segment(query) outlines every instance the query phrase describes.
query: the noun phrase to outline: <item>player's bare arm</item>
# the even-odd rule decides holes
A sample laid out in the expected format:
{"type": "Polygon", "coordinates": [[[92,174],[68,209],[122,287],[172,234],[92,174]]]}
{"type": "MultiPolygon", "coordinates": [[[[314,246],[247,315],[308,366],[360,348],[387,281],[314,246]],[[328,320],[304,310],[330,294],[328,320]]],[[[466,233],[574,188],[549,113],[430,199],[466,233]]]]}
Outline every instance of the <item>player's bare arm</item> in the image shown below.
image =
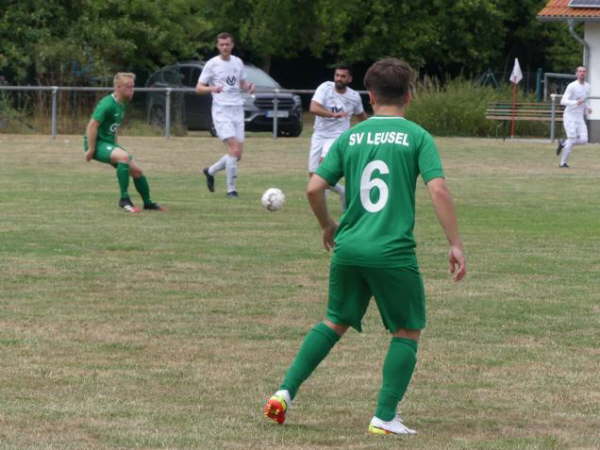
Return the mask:
{"type": "Polygon", "coordinates": [[[319,103],[313,100],[312,100],[310,104],[310,109],[309,107],[310,112],[316,115],[327,118],[339,118],[347,116],[347,112],[333,112],[329,110],[319,103]]]}
{"type": "Polygon", "coordinates": [[[358,122],[361,122],[368,119],[368,116],[364,111],[360,114],[355,115],[356,119],[357,117],[358,122]]]}
{"type": "Polygon", "coordinates": [[[223,90],[222,86],[213,86],[199,82],[196,86],[195,91],[197,94],[202,95],[212,93],[219,93],[223,90]]]}
{"type": "Polygon", "coordinates": [[[430,194],[436,215],[442,227],[450,245],[449,254],[449,268],[453,276],[454,281],[460,281],[466,274],[466,261],[462,242],[459,234],[457,221],[453,201],[444,178],[434,178],[427,183],[427,187],[430,194]]]}
{"type": "Polygon", "coordinates": [[[310,206],[318,221],[323,233],[323,242],[324,248],[328,251],[334,247],[334,238],[338,225],[329,214],[325,197],[325,190],[329,188],[329,183],[317,174],[314,174],[309,181],[307,189],[307,196],[310,206]]]}
{"type": "Polygon", "coordinates": [[[241,89],[252,95],[255,91],[255,87],[254,83],[249,82],[246,80],[242,80],[240,83],[240,84],[241,89]]]}
{"type": "Polygon", "coordinates": [[[86,133],[88,145],[88,148],[85,154],[85,159],[89,162],[93,157],[95,153],[98,130],[100,123],[94,119],[90,119],[86,129],[86,133]]]}

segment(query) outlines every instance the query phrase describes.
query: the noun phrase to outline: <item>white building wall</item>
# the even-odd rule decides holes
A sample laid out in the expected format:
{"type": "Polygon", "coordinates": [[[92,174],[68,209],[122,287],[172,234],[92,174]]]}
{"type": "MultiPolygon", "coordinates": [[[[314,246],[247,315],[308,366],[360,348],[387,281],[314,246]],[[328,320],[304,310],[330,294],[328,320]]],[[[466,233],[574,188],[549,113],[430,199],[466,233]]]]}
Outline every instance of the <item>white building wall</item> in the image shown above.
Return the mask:
{"type": "Polygon", "coordinates": [[[590,142],[600,142],[600,26],[600,22],[586,22],[584,26],[584,39],[589,45],[588,81],[591,85],[591,96],[599,98],[590,100],[590,107],[593,111],[589,117],[590,121],[589,126],[590,142]]]}

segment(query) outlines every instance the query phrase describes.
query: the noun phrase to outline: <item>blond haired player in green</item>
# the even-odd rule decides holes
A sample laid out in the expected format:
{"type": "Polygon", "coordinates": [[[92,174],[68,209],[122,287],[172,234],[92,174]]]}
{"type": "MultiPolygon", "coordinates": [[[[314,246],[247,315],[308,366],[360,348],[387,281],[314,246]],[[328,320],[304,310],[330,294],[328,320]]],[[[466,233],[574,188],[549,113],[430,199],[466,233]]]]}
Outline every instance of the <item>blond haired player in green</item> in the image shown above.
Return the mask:
{"type": "Polygon", "coordinates": [[[445,182],[443,169],[436,146],[430,134],[418,125],[404,118],[405,108],[410,104],[414,73],[410,66],[402,60],[388,57],[373,64],[363,78],[375,115],[345,132],[334,142],[327,156],[308,183],[307,194],[310,205],[323,231],[323,244],[327,250],[333,249],[330,271],[328,304],[325,320],[314,327],[306,336],[279,389],[264,405],[264,415],[281,424],[300,386],[313,372],[350,326],[361,332],[361,323],[371,297],[375,298],[383,324],[392,335],[383,367],[383,376],[376,409],[368,428],[372,434],[415,434],[415,430],[408,428],[397,413],[397,407],[406,392],[416,363],[418,340],[426,322],[424,289],[416,259],[413,232],[415,217],[415,193],[417,180],[420,175],[427,186],[437,216],[449,243],[449,267],[455,281],[461,280],[466,274],[466,265],[452,199],[445,182]],[[338,225],[328,213],[324,192],[342,177],[346,178],[347,208],[338,225]]]}
{"type": "Polygon", "coordinates": [[[114,77],[113,81],[114,91],[110,94],[102,98],[96,106],[86,129],[86,134],[84,138],[84,149],[86,161],[95,160],[112,165],[116,170],[116,174],[120,190],[119,206],[128,212],[135,213],[140,212],[139,208],[135,207],[129,196],[128,190],[130,174],[133,179],[136,189],[142,197],[145,210],[165,211],[165,209],[151,200],[149,184],[141,169],[124,148],[117,144],[117,131],[123,120],[127,105],[133,97],[134,91],[135,73],[118,72],[114,77]]]}

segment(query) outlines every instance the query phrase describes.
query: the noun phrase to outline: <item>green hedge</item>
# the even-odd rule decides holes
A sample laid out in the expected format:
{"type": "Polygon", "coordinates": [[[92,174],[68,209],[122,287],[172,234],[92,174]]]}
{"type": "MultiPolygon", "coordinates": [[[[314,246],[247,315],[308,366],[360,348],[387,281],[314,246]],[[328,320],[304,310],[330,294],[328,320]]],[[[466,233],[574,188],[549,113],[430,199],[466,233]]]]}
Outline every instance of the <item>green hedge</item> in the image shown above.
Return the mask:
{"type": "MultiPolygon", "coordinates": [[[[485,119],[485,113],[488,103],[494,101],[510,101],[512,97],[512,85],[506,85],[498,89],[487,86],[481,86],[469,80],[463,79],[455,79],[443,85],[436,81],[426,80],[417,85],[415,97],[407,111],[407,118],[418,123],[435,136],[468,136],[487,137],[502,136],[504,132],[502,122],[485,119]]],[[[540,122],[516,121],[516,136],[549,137],[549,123],[540,122]]],[[[534,97],[519,91],[517,102],[531,102],[535,101],[534,97]]]]}

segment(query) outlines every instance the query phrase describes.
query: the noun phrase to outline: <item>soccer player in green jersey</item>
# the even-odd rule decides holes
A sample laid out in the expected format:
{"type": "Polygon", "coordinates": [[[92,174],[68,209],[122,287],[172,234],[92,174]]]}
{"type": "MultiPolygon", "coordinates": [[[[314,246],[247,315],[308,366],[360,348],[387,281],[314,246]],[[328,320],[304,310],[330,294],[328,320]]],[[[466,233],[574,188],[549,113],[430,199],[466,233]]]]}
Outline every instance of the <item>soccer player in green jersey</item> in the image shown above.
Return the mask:
{"type": "Polygon", "coordinates": [[[391,334],[391,340],[383,366],[383,378],[375,412],[368,429],[372,434],[415,434],[415,430],[406,427],[397,413],[397,407],[409,384],[416,363],[418,339],[426,323],[424,290],[416,259],[413,232],[415,217],[415,194],[417,178],[421,176],[426,184],[438,219],[449,243],[449,267],[455,281],[461,280],[466,274],[466,265],[452,199],[445,182],[443,168],[433,139],[423,128],[403,117],[409,103],[415,74],[408,64],[396,58],[386,58],[370,66],[363,80],[375,115],[345,132],[334,142],[327,156],[308,183],[307,194],[312,209],[322,229],[324,248],[334,251],[330,268],[329,293],[326,317],[307,334],[279,389],[265,404],[264,415],[281,424],[300,386],[313,372],[350,326],[361,332],[361,321],[370,300],[374,295],[383,324],[391,334]],[[324,191],[346,176],[347,208],[338,225],[328,213],[324,191]]]}
{"type": "Polygon", "coordinates": [[[116,168],[116,174],[120,190],[119,206],[128,212],[136,213],[141,211],[133,205],[128,193],[129,180],[130,174],[133,178],[135,187],[143,199],[144,209],[151,210],[164,211],[165,209],[151,200],[149,184],[141,169],[124,148],[117,144],[117,131],[123,120],[127,104],[132,99],[134,91],[135,74],[120,72],[115,75],[113,81],[114,89],[113,93],[103,97],[97,105],[87,126],[84,142],[84,148],[86,161],[93,159],[111,165],[116,168]]]}

